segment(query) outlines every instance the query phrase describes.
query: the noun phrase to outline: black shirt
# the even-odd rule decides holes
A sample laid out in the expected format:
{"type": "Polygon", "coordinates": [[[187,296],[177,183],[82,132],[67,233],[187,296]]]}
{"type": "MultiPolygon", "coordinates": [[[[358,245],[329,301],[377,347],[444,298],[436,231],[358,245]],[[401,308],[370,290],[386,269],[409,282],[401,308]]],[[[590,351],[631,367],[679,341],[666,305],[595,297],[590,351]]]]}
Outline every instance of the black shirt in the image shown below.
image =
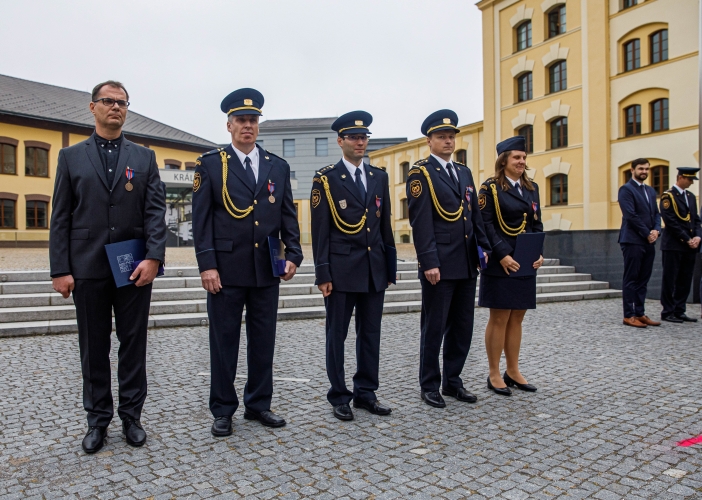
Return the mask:
{"type": "Polygon", "coordinates": [[[98,148],[107,179],[108,185],[112,186],[117,168],[120,147],[123,139],[123,133],[118,138],[110,140],[102,138],[95,131],[95,137],[98,148]]]}

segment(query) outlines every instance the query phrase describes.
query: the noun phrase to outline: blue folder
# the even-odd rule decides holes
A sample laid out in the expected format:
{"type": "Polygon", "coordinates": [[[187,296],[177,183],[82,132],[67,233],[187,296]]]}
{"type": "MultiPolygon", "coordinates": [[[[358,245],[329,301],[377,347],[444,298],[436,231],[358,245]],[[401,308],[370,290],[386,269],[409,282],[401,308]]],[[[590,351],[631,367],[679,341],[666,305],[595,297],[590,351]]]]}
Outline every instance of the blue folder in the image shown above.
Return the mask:
{"type": "Polygon", "coordinates": [[[537,232],[533,233],[523,233],[518,235],[513,256],[513,259],[519,263],[520,267],[518,271],[514,272],[510,272],[509,277],[518,277],[533,276],[537,274],[537,270],[533,268],[533,263],[539,259],[543,252],[543,247],[545,236],[545,232],[537,232]]]}
{"type": "Polygon", "coordinates": [[[271,260],[273,276],[278,277],[285,275],[286,260],[285,257],[284,246],[280,239],[269,235],[268,240],[269,249],[271,260]]]}
{"type": "MultiPolygon", "coordinates": [[[[105,248],[114,279],[117,287],[122,287],[134,284],[136,280],[130,280],[129,278],[140,262],[144,260],[146,255],[145,243],[145,239],[134,239],[105,245],[105,248]]],[[[164,275],[164,267],[160,265],[157,276],[164,275]]]]}
{"type": "Polygon", "coordinates": [[[385,245],[385,251],[386,263],[388,278],[388,282],[395,284],[397,277],[397,252],[395,247],[385,245]]]}
{"type": "Polygon", "coordinates": [[[480,245],[477,246],[478,255],[479,259],[480,269],[486,269],[487,267],[487,262],[485,257],[485,253],[480,245]]]}

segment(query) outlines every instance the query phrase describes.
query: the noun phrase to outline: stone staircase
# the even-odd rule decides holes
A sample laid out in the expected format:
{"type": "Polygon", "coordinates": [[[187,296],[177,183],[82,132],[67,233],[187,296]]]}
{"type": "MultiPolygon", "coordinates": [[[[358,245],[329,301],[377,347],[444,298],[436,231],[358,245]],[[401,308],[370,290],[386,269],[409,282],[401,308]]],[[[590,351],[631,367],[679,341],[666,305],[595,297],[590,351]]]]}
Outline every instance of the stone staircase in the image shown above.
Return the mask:
{"type": "MultiPolygon", "coordinates": [[[[65,299],[53,291],[48,271],[0,271],[0,337],[66,333],[77,332],[76,318],[72,297],[65,299]]],[[[174,267],[166,269],[165,275],[155,279],[148,327],[207,326],[206,292],[201,286],[198,270],[194,267],[174,267]]],[[[593,281],[590,274],[576,273],[574,267],[561,265],[557,259],[546,259],[544,266],[539,270],[537,278],[537,303],[620,297],[621,291],[610,289],[608,282],[593,281]]],[[[290,282],[281,284],[278,315],[279,320],[323,318],[325,313],[322,295],[314,284],[314,272],[312,264],[303,264],[290,282]]],[[[415,312],[421,309],[421,292],[416,262],[398,262],[398,281],[385,292],[384,314],[415,312]]]]}

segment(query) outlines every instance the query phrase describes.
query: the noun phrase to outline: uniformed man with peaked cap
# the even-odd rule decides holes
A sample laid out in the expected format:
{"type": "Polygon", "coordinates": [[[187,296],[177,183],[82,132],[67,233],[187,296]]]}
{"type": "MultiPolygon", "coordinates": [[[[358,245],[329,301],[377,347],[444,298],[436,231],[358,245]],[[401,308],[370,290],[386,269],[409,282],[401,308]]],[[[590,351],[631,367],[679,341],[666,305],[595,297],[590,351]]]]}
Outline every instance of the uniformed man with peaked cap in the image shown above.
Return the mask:
{"type": "Polygon", "coordinates": [[[286,267],[282,280],[291,280],[303,258],[299,240],[299,230],[290,181],[290,167],[285,160],[261,148],[256,142],[259,118],[265,98],[255,89],[244,88],[231,93],[222,101],[221,109],[228,116],[227,129],[231,133],[232,143],[204,154],[197,160],[193,188],[193,230],[195,249],[203,286],[208,292],[207,302],[209,322],[211,373],[210,410],[215,418],[211,431],[214,436],[226,436],[232,433],[232,416],[240,404],[233,384],[236,376],[243,307],[246,306],[246,324],[248,377],[244,391],[245,418],[258,421],[269,427],[285,426],[285,420],[271,411],[273,361],[280,280],[273,273],[268,242],[268,236],[279,237],[285,246],[286,267]]]}
{"type": "Polygon", "coordinates": [[[699,168],[689,167],[679,167],[675,185],[661,195],[660,212],[665,225],[662,236],[661,246],[663,267],[661,297],[662,310],[661,317],[664,321],[677,323],[698,321],[686,315],[686,303],[691,287],[696,255],[699,251],[702,233],[695,195],[687,190],[698,177],[699,168]]]}
{"type": "Polygon", "coordinates": [[[379,386],[379,355],[381,324],[385,290],[396,278],[396,253],[391,224],[391,212],[388,174],[384,170],[363,162],[372,116],[365,111],[354,111],[339,117],[331,126],[338,134],[338,143],[342,150],[342,158],[337,164],[328,166],[315,173],[311,195],[312,241],[315,265],[316,284],[325,297],[326,316],[326,365],[331,386],[327,395],[335,417],[341,420],[352,420],[354,416],[349,404],[353,400],[354,406],[378,415],[389,415],[392,410],[378,401],[375,392],[379,386]],[[346,388],[344,366],[344,344],[355,307],[357,371],[353,378],[353,393],[346,388]]]}
{"type": "Polygon", "coordinates": [[[430,406],[441,408],[446,406],[442,394],[470,403],[477,401],[476,397],[464,388],[460,375],[464,366],[472,340],[476,286],[480,258],[479,245],[486,260],[491,250],[485,231],[477,200],[478,193],[469,167],[451,160],[455,147],[458,117],[455,112],[446,109],[430,114],[420,128],[430,148],[430,156],[415,163],[409,172],[406,186],[409,215],[418,262],[422,296],[420,356],[419,375],[422,399],[430,406]],[[443,339],[443,379],[438,361],[443,339]]]}

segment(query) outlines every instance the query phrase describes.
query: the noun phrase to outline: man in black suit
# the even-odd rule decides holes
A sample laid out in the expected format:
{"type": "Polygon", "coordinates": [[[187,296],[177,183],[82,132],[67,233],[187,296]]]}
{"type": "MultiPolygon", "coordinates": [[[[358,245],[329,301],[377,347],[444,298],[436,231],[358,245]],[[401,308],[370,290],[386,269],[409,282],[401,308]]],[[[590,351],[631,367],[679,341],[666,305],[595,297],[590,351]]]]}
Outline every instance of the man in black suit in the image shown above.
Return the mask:
{"type": "Polygon", "coordinates": [[[154,152],[125,139],[121,130],[127,116],[128,94],[121,82],[107,81],[94,87],[90,108],[95,117],[95,131],[89,139],[60,151],[54,190],[50,235],[51,275],[54,289],[66,299],[72,292],[76,309],[83,380],[83,400],[89,427],[81,446],[88,453],[94,453],[102,447],[107,428],[113,416],[113,405],[109,354],[113,307],[117,334],[120,344],[118,359],[119,402],[118,411],[127,443],[133,446],[142,446],[147,437],[139,421],[147,392],[146,365],[147,330],[152,284],[160,265],[165,259],[166,231],[165,214],[166,208],[154,152]],[[130,277],[136,286],[116,288],[104,245],[142,237],[146,243],[146,256],[130,277]]]}
{"type": "Polygon", "coordinates": [[[236,376],[243,310],[246,306],[246,324],[248,377],[244,392],[245,418],[258,421],[267,427],[280,427],[286,424],[285,420],[271,411],[273,364],[280,279],[273,274],[268,237],[279,237],[285,246],[285,268],[280,277],[287,281],[293,277],[303,258],[299,240],[299,229],[290,180],[290,168],[287,162],[257,145],[258,122],[264,100],[260,92],[247,88],[232,92],[221,102],[221,109],[228,116],[227,127],[233,143],[202,155],[196,162],[196,171],[194,175],[192,220],[195,249],[203,286],[207,291],[211,368],[211,385],[209,406],[214,418],[211,433],[215,436],[229,436],[232,432],[232,416],[240,404],[233,384],[236,376]]]}
{"type": "Polygon", "coordinates": [[[661,196],[660,210],[665,226],[663,231],[661,248],[663,265],[661,300],[662,307],[661,319],[672,323],[697,322],[697,319],[686,316],[686,301],[689,294],[693,276],[696,255],[699,251],[702,234],[695,195],[687,190],[697,178],[696,174],[701,169],[692,167],[679,167],[675,185],[661,196]]]}
{"type": "Polygon", "coordinates": [[[641,328],[649,326],[660,326],[660,322],[652,321],[645,313],[644,308],[648,282],[651,276],[655,254],[655,243],[661,233],[661,217],[656,204],[656,191],[644,183],[648,176],[650,165],[647,159],[641,158],[633,161],[631,168],[632,178],[619,189],[618,200],[622,214],[622,223],[618,242],[622,249],[624,260],[623,293],[624,325],[641,328]]]}
{"type": "Polygon", "coordinates": [[[354,111],[341,116],[331,126],[338,135],[338,143],[342,150],[342,158],[337,164],[325,167],[315,174],[311,195],[313,251],[315,264],[316,284],[324,296],[326,311],[326,360],[327,372],[331,385],[327,395],[335,417],[341,420],[353,420],[354,416],[349,404],[353,398],[354,406],[378,415],[391,414],[390,408],[378,402],[375,392],[379,386],[379,355],[382,317],[385,290],[396,278],[396,253],[391,224],[391,211],[388,175],[383,169],[363,163],[372,116],[364,111],[354,111]],[[353,393],[346,388],[344,366],[344,345],[354,307],[356,318],[356,351],[357,369],[353,379],[353,393]]]}

